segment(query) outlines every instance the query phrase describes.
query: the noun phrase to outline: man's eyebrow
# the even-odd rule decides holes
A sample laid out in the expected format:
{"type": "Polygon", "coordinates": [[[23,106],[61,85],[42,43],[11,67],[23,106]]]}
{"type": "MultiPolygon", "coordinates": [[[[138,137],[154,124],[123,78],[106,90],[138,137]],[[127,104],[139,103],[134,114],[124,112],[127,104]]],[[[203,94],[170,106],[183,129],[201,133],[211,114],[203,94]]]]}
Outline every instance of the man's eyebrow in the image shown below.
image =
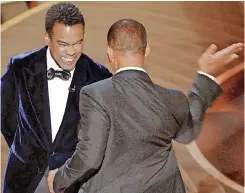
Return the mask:
{"type": "Polygon", "coordinates": [[[77,41],[77,42],[72,45],[74,45],[81,41],[83,41],[83,38],[81,38],[81,39],[77,41]]]}
{"type": "Polygon", "coordinates": [[[59,43],[62,43],[67,45],[69,44],[61,40],[56,41],[59,43]]]}

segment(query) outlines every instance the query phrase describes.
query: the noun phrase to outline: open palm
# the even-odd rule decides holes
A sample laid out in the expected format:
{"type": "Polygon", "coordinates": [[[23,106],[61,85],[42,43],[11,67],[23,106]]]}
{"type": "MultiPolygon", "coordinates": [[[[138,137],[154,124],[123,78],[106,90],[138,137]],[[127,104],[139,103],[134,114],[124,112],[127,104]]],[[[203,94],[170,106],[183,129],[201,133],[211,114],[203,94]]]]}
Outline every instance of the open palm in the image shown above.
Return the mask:
{"type": "Polygon", "coordinates": [[[213,76],[216,77],[226,70],[228,66],[229,63],[238,58],[238,57],[237,53],[243,50],[244,44],[242,43],[235,43],[237,44],[233,44],[217,52],[217,46],[213,44],[209,46],[209,47],[201,56],[198,61],[199,67],[200,67],[200,71],[204,72],[213,76]]]}

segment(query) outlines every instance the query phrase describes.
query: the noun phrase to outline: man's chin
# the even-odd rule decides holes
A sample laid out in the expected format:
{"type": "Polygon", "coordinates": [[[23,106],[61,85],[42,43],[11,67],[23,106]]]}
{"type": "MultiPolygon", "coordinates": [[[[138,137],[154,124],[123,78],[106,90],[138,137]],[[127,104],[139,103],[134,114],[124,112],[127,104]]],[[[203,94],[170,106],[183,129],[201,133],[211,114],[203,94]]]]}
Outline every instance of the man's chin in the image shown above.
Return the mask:
{"type": "Polygon", "coordinates": [[[66,64],[63,64],[63,69],[66,70],[71,71],[75,68],[75,64],[68,64],[70,65],[66,64]]]}

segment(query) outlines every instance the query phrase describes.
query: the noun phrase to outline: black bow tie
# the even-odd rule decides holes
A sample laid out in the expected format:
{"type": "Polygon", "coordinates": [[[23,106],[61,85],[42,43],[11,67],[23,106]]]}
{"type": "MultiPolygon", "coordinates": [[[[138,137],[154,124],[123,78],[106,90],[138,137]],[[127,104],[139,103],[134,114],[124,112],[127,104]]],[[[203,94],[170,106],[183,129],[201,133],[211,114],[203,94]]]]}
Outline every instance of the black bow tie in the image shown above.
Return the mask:
{"type": "Polygon", "coordinates": [[[68,79],[72,76],[71,75],[70,71],[66,70],[55,70],[52,68],[50,68],[47,72],[47,79],[50,80],[51,80],[55,77],[57,77],[63,80],[70,80],[68,79]]]}

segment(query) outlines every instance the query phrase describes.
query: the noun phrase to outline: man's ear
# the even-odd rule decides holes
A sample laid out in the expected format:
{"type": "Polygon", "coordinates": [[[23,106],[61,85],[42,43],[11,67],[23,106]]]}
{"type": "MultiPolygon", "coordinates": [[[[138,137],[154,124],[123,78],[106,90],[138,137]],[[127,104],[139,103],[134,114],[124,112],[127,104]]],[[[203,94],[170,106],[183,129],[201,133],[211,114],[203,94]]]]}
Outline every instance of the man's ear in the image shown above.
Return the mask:
{"type": "Polygon", "coordinates": [[[113,49],[109,46],[107,46],[107,53],[109,61],[112,63],[114,59],[114,54],[113,49]]]}
{"type": "Polygon", "coordinates": [[[147,57],[150,52],[150,47],[148,43],[147,44],[145,52],[145,57],[147,57]]]}
{"type": "Polygon", "coordinates": [[[46,31],[44,37],[46,45],[50,46],[50,42],[51,42],[50,38],[47,32],[46,31]]]}

